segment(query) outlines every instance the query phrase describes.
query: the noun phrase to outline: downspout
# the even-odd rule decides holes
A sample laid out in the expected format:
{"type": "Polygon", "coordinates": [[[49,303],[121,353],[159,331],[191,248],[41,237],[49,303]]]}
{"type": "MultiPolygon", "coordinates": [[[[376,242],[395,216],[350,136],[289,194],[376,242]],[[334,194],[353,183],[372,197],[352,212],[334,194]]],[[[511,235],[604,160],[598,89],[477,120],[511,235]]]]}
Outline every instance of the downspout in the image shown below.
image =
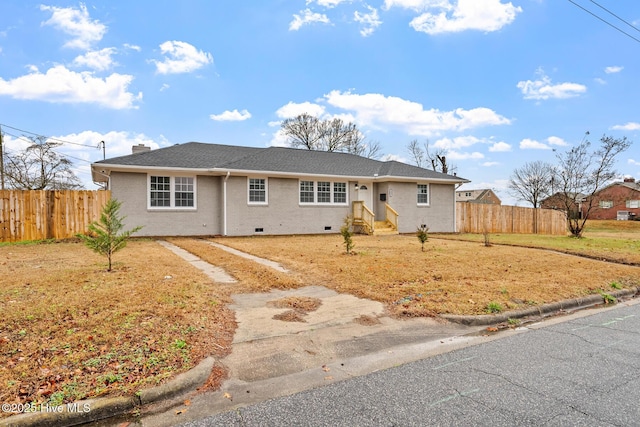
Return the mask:
{"type": "Polygon", "coordinates": [[[227,236],[227,181],[230,175],[230,171],[227,171],[227,173],[224,179],[223,184],[223,236],[227,236]]]}
{"type": "Polygon", "coordinates": [[[454,195],[454,201],[453,220],[453,224],[454,232],[460,232],[457,228],[457,208],[456,193],[457,189],[461,187],[465,183],[460,183],[455,186],[454,195]]]}

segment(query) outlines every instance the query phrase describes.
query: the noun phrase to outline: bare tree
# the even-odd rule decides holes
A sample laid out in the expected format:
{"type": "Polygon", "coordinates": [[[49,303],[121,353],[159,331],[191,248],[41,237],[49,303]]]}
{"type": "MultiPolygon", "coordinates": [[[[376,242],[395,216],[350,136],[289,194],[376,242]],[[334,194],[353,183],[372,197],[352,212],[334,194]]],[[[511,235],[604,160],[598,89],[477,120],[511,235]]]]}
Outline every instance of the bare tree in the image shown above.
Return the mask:
{"type": "Polygon", "coordinates": [[[82,184],[72,170],[72,162],[64,156],[53,150],[61,144],[49,141],[43,137],[33,138],[29,137],[31,144],[23,151],[13,154],[4,152],[4,175],[7,186],[13,189],[41,190],[50,189],[77,189],[82,188],[82,184]]]}
{"type": "Polygon", "coordinates": [[[520,168],[515,169],[510,178],[508,185],[511,194],[521,200],[531,203],[534,208],[538,208],[542,199],[551,195],[553,171],[553,165],[549,163],[541,161],[535,161],[526,163],[520,168]]]}
{"type": "Polygon", "coordinates": [[[450,172],[454,172],[457,168],[448,164],[446,159],[447,149],[439,148],[434,151],[429,149],[429,143],[428,139],[421,147],[417,140],[413,140],[407,145],[407,149],[412,157],[412,159],[418,167],[431,167],[432,170],[447,174],[450,172]]]}
{"type": "Polygon", "coordinates": [[[367,143],[364,135],[353,122],[346,123],[341,119],[337,118],[322,120],[308,114],[304,113],[295,117],[284,120],[281,125],[282,132],[288,139],[290,146],[296,148],[305,148],[309,150],[336,152],[346,152],[369,158],[374,158],[378,156],[380,151],[380,144],[376,142],[367,143]]]}
{"type": "Polygon", "coordinates": [[[626,137],[618,139],[604,135],[600,140],[600,147],[590,152],[590,143],[586,138],[578,145],[563,153],[557,153],[558,166],[553,177],[554,183],[560,190],[559,202],[568,213],[578,207],[578,211],[582,215],[568,215],[568,227],[573,237],[581,237],[586,223],[592,210],[596,205],[597,201],[594,195],[608,184],[615,178],[616,174],[614,167],[616,157],[630,147],[631,143],[626,137]]]}

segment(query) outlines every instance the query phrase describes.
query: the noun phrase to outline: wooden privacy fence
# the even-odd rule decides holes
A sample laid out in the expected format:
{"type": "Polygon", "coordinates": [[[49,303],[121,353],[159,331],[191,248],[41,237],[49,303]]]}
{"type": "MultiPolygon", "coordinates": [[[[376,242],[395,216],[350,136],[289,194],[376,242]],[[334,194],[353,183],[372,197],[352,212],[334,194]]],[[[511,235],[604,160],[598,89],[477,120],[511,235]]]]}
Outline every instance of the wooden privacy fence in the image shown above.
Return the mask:
{"type": "Polygon", "coordinates": [[[536,209],[524,207],[508,206],[462,202],[456,202],[456,228],[458,232],[465,233],[505,233],[530,234],[567,235],[567,220],[565,212],[549,209],[536,209]]]}
{"type": "Polygon", "coordinates": [[[9,242],[48,239],[58,239],[72,237],[85,231],[88,224],[93,221],[99,219],[101,210],[104,205],[110,198],[110,191],[36,190],[0,190],[0,241],[9,242]]]}

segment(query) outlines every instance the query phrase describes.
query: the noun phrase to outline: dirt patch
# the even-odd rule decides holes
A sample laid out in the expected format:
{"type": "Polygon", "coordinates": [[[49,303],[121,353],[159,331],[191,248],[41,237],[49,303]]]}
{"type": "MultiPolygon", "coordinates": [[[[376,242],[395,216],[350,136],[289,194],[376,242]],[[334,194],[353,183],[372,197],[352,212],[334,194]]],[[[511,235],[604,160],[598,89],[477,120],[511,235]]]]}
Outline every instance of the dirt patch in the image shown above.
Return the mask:
{"type": "Polygon", "coordinates": [[[299,296],[294,296],[290,297],[287,297],[267,302],[267,307],[280,308],[290,308],[290,310],[274,315],[272,319],[290,322],[307,322],[304,318],[309,312],[316,311],[321,306],[322,301],[318,298],[299,296]]]}
{"type": "Polygon", "coordinates": [[[277,314],[273,316],[273,319],[282,321],[291,322],[298,322],[307,323],[303,316],[306,314],[295,310],[289,310],[282,313],[277,314]]]}
{"type": "Polygon", "coordinates": [[[376,317],[368,315],[361,315],[361,316],[353,320],[354,323],[357,323],[364,326],[371,326],[381,324],[381,322],[378,317],[376,317]]]}
{"type": "Polygon", "coordinates": [[[283,308],[288,308],[292,309],[301,313],[308,313],[317,310],[323,302],[319,298],[307,297],[293,296],[291,297],[287,297],[276,300],[270,301],[267,304],[268,307],[283,308]]]}

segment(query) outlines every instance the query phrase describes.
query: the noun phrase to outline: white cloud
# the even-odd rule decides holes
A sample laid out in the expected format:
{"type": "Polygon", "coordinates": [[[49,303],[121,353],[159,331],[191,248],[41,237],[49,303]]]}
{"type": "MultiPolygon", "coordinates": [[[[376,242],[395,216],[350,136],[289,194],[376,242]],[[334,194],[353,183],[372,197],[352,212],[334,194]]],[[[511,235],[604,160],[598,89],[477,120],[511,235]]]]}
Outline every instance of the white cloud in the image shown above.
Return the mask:
{"type": "Polygon", "coordinates": [[[114,73],[104,78],[94,77],[93,72],[73,72],[61,65],[49,69],[46,73],[40,73],[37,69],[31,68],[31,73],[11,80],[0,79],[0,95],[10,96],[15,99],[38,100],[56,103],[91,103],[114,109],[138,108],[133,103],[142,99],[142,93],[135,95],[127,90],[133,79],[133,76],[114,73]]]}
{"type": "Polygon", "coordinates": [[[561,138],[560,137],[552,136],[551,136],[547,138],[547,142],[551,145],[560,146],[566,146],[569,144],[561,138]]]}
{"type": "Polygon", "coordinates": [[[452,160],[460,160],[479,159],[483,159],[484,155],[483,154],[479,152],[463,153],[455,151],[449,151],[447,154],[447,159],[452,160]]]}
{"type": "Polygon", "coordinates": [[[449,0],[385,0],[383,5],[383,9],[388,10],[392,7],[396,7],[413,10],[419,12],[426,10],[431,7],[435,8],[439,8],[449,10],[453,8],[449,0]]]}
{"type": "Polygon", "coordinates": [[[595,82],[600,84],[603,85],[607,84],[607,81],[601,78],[597,77],[598,78],[594,78],[594,80],[595,82]]]}
{"type": "Polygon", "coordinates": [[[271,146],[280,147],[286,147],[290,146],[288,142],[288,138],[284,133],[282,129],[279,129],[274,133],[269,145],[271,146]]]}
{"type": "Polygon", "coordinates": [[[640,166],[640,162],[633,159],[628,159],[628,164],[630,164],[636,166],[640,166]]]}
{"type": "Polygon", "coordinates": [[[390,126],[398,127],[412,135],[433,136],[442,131],[461,131],[482,126],[510,124],[510,120],[496,113],[490,109],[482,107],[469,110],[459,109],[444,112],[436,109],[425,110],[421,104],[395,97],[372,93],[362,95],[334,90],[324,96],[327,103],[332,106],[352,112],[357,123],[362,126],[369,126],[380,129],[390,126]]]}
{"type": "Polygon", "coordinates": [[[361,13],[357,11],[354,12],[354,20],[362,25],[362,29],[361,27],[360,33],[363,37],[367,37],[371,35],[382,22],[379,18],[377,9],[367,5],[364,5],[369,9],[369,13],[361,13]]]}
{"type": "Polygon", "coordinates": [[[458,0],[457,2],[447,1],[428,2],[425,6],[424,2],[395,2],[399,3],[416,4],[417,7],[412,7],[415,11],[419,7],[426,7],[431,10],[436,9],[434,13],[426,12],[416,17],[409,24],[417,31],[433,35],[437,34],[475,30],[487,32],[497,31],[514,21],[517,14],[522,12],[522,8],[513,6],[511,2],[503,3],[499,0],[458,0]]]}
{"type": "Polygon", "coordinates": [[[215,121],[243,121],[251,118],[251,114],[245,109],[240,112],[236,109],[232,111],[227,110],[220,114],[216,115],[210,115],[210,118],[215,121]]]}
{"type": "Polygon", "coordinates": [[[485,162],[481,164],[482,166],[487,167],[491,167],[500,165],[500,162],[492,161],[488,161],[490,162],[485,162]]]}
{"type": "MultiPolygon", "coordinates": [[[[319,5],[325,7],[329,8],[333,8],[342,3],[347,2],[352,0],[316,0],[315,2],[319,5]]],[[[307,0],[307,4],[313,3],[314,1],[312,0],[307,0]]]]}
{"type": "Polygon", "coordinates": [[[545,144],[535,140],[529,139],[528,138],[522,140],[519,145],[520,149],[536,149],[547,150],[551,149],[551,147],[545,144]]]}
{"type": "Polygon", "coordinates": [[[565,82],[565,83],[552,84],[551,79],[546,75],[542,69],[538,69],[536,73],[538,76],[538,80],[532,81],[530,80],[518,82],[517,86],[524,95],[525,99],[545,100],[550,98],[561,99],[578,96],[587,91],[587,87],[581,84],[565,82]]]}
{"type": "Polygon", "coordinates": [[[73,64],[80,67],[87,67],[95,70],[102,71],[107,70],[115,64],[111,56],[116,53],[116,48],[105,48],[98,51],[90,51],[82,55],[80,55],[74,59],[73,64]]]}
{"type": "Polygon", "coordinates": [[[604,71],[608,74],[618,73],[622,71],[624,67],[620,66],[608,66],[610,67],[606,67],[604,71]]]}
{"type": "Polygon", "coordinates": [[[325,107],[320,105],[308,102],[298,103],[290,102],[277,110],[276,113],[277,116],[284,119],[289,118],[295,117],[301,114],[306,113],[313,116],[320,117],[325,113],[325,107]]]}
{"type": "Polygon", "coordinates": [[[299,30],[302,26],[313,23],[317,23],[330,24],[330,20],[325,14],[315,13],[308,8],[295,15],[294,13],[293,17],[294,19],[290,22],[289,29],[291,31],[295,31],[299,30]]]}
{"type": "Polygon", "coordinates": [[[170,74],[187,73],[192,72],[201,68],[208,64],[213,62],[213,58],[211,54],[197,49],[192,45],[188,43],[180,41],[166,41],[160,45],[161,53],[165,55],[164,61],[153,61],[156,65],[157,73],[162,74],[170,74]]]}
{"type": "Polygon", "coordinates": [[[292,20],[289,25],[289,31],[295,31],[299,30],[302,26],[314,23],[331,24],[331,22],[326,14],[316,13],[307,8],[299,13],[301,14],[294,14],[292,20]]]}
{"type": "Polygon", "coordinates": [[[446,150],[463,148],[471,146],[482,141],[476,137],[470,136],[459,136],[461,137],[449,138],[443,138],[436,141],[433,145],[435,148],[448,149],[446,150]]]}
{"type": "Polygon", "coordinates": [[[489,149],[490,152],[508,152],[512,149],[511,145],[505,142],[499,141],[501,142],[495,142],[489,149]]]}
{"type": "Polygon", "coordinates": [[[127,43],[126,42],[123,46],[128,49],[137,51],[138,52],[142,51],[140,46],[127,43]]]}
{"type": "Polygon", "coordinates": [[[162,92],[170,88],[170,85],[165,83],[161,85],[160,92],[162,92]]]}
{"type": "Polygon", "coordinates": [[[615,125],[610,128],[613,130],[622,130],[633,131],[640,130],[640,123],[636,122],[629,122],[623,125],[615,125]]]}
{"type": "Polygon", "coordinates": [[[403,163],[410,164],[410,161],[405,157],[400,155],[392,154],[384,154],[380,159],[380,161],[395,161],[403,163]]]}
{"type": "Polygon", "coordinates": [[[62,8],[51,6],[41,5],[39,10],[52,12],[52,16],[41,25],[50,25],[73,37],[72,39],[65,44],[65,47],[84,49],[88,49],[95,43],[101,40],[108,28],[99,21],[91,19],[85,5],[81,3],[79,9],[73,8],[62,8]]]}

